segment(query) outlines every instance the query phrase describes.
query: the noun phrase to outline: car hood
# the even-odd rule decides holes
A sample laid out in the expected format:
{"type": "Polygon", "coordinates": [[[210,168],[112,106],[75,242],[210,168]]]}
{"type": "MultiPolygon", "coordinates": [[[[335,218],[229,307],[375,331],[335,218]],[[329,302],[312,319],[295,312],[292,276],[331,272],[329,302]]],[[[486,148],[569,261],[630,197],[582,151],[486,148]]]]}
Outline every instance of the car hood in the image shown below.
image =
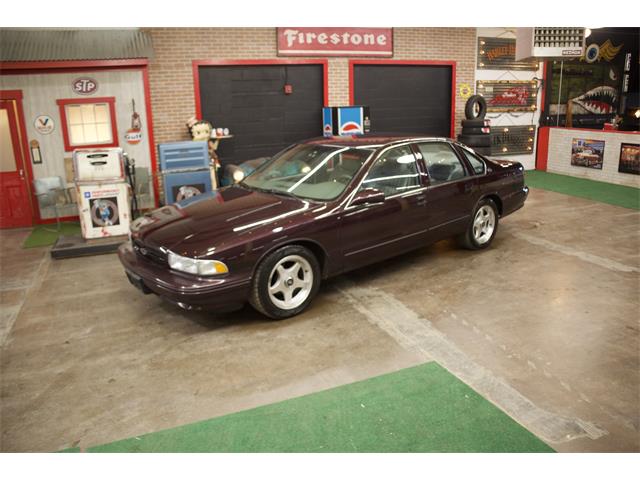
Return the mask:
{"type": "Polygon", "coordinates": [[[311,207],[311,203],[300,199],[250,190],[237,186],[231,186],[155,210],[136,220],[132,225],[132,237],[150,247],[168,249],[178,254],[195,257],[204,257],[212,253],[214,245],[218,251],[232,241],[236,242],[256,229],[294,215],[302,214],[311,207]]]}

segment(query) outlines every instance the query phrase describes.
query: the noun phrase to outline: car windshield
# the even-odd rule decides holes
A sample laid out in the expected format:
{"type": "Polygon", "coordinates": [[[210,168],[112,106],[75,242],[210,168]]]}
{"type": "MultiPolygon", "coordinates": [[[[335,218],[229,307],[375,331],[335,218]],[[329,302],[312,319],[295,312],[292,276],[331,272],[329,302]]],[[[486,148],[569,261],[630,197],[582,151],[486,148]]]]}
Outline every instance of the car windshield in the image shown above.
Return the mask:
{"type": "Polygon", "coordinates": [[[246,187],[254,189],[315,200],[326,201],[335,199],[344,191],[351,180],[374,150],[370,148],[359,148],[319,145],[296,144],[273,157],[258,168],[241,183],[246,187]]]}

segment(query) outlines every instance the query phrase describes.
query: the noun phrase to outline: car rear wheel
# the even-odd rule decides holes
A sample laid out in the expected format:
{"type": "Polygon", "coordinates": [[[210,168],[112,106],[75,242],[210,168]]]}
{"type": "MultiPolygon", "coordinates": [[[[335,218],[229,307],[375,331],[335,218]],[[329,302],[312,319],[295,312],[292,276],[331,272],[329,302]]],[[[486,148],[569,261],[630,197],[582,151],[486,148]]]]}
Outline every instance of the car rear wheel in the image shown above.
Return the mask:
{"type": "Polygon", "coordinates": [[[470,224],[466,232],[460,238],[462,245],[466,248],[474,250],[487,248],[491,243],[498,229],[498,213],[495,203],[490,199],[483,199],[477,206],[475,210],[470,224]]]}
{"type": "Polygon", "coordinates": [[[320,266],[314,254],[306,248],[298,245],[290,245],[278,249],[263,260],[257,269],[254,277],[250,302],[253,307],[266,316],[273,319],[283,319],[296,315],[304,310],[309,304],[319,289],[320,281],[320,266]]]}

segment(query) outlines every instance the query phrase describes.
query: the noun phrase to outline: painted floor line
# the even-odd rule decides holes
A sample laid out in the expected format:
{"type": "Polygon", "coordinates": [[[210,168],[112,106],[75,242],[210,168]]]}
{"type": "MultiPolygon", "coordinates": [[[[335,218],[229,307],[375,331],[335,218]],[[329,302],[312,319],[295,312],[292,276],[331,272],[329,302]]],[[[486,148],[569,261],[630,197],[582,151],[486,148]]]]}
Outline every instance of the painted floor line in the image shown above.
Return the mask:
{"type": "Polygon", "coordinates": [[[517,238],[524,240],[535,245],[543,247],[557,252],[576,257],[584,261],[601,266],[610,270],[624,272],[640,272],[640,268],[628,265],[603,257],[591,254],[535,236],[520,232],[511,233],[517,238]]]}
{"type": "Polygon", "coordinates": [[[414,352],[423,358],[434,360],[502,409],[513,418],[546,442],[560,443],[583,437],[596,439],[609,433],[596,425],[578,418],[569,418],[540,408],[503,380],[495,376],[488,370],[472,360],[450,341],[427,320],[421,317],[390,294],[375,288],[358,286],[347,280],[341,280],[334,285],[355,308],[371,322],[387,333],[405,348],[414,352]]]}
{"type": "Polygon", "coordinates": [[[13,329],[20,313],[23,307],[31,293],[41,286],[48,271],[50,264],[50,256],[45,254],[40,261],[35,274],[31,282],[27,285],[19,288],[25,288],[25,293],[22,298],[20,303],[13,307],[10,316],[5,320],[9,323],[3,326],[0,336],[0,348],[3,348],[9,341],[13,329]]]}

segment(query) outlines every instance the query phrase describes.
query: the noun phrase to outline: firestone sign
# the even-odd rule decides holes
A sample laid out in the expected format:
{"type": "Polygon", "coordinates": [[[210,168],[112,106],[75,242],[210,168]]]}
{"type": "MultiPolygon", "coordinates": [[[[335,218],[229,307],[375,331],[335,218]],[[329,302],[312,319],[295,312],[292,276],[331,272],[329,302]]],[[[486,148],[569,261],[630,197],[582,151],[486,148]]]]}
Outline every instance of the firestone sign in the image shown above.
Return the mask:
{"type": "Polygon", "coordinates": [[[370,56],[389,57],[393,55],[393,36],[391,28],[344,28],[334,27],[318,28],[296,27],[277,27],[278,55],[285,56],[306,56],[311,55],[334,56],[370,56]]]}

